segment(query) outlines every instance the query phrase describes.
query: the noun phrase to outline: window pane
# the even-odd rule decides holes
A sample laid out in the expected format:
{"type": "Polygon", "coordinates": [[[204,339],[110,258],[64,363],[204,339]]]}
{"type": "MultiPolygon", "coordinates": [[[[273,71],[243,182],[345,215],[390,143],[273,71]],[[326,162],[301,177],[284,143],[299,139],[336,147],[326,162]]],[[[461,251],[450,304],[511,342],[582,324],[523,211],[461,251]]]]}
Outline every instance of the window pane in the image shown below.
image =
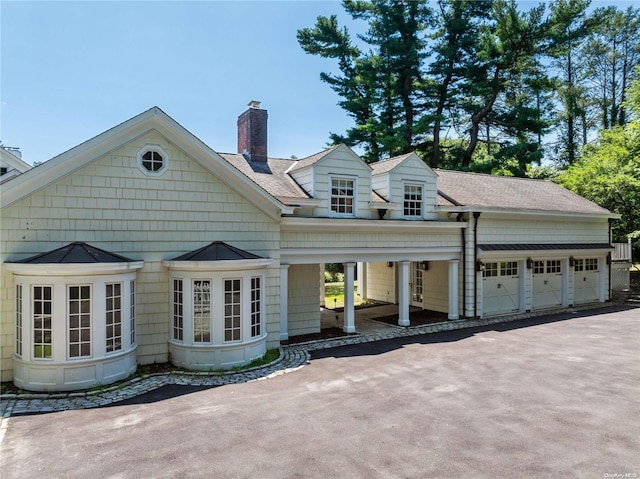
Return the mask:
{"type": "Polygon", "coordinates": [[[121,283],[106,284],[106,299],[105,303],[106,309],[106,349],[108,353],[122,349],[122,337],[121,324],[122,320],[121,301],[121,295],[122,287],[121,283]]]}

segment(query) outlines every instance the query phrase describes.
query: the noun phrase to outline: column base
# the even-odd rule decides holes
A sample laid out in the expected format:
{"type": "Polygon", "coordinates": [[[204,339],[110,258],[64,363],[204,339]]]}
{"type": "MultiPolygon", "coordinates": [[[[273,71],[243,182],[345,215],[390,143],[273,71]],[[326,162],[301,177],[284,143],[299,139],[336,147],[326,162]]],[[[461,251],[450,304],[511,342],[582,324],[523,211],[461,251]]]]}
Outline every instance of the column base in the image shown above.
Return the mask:
{"type": "Polygon", "coordinates": [[[398,325],[403,326],[410,326],[410,320],[408,319],[399,319],[398,321],[398,325]]]}

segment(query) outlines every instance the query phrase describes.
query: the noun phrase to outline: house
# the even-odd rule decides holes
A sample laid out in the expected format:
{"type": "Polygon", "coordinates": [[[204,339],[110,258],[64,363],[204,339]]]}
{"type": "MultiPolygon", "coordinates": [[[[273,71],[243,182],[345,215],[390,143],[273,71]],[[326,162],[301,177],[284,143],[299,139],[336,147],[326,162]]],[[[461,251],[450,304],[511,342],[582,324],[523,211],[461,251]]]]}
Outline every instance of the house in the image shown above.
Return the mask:
{"type": "MultiPolygon", "coordinates": [[[[433,170],[413,153],[368,165],[346,146],[339,145],[300,160],[270,158],[267,149],[267,112],[255,101],[238,119],[238,153],[216,153],[156,106],[2,184],[0,338],[2,379],[28,390],[43,391],[83,389],[120,380],[135,371],[137,365],[169,361],[188,370],[209,370],[245,364],[291,337],[320,331],[321,264],[344,263],[346,298],[352,298],[355,272],[362,297],[398,305],[399,325],[410,325],[410,305],[444,313],[452,320],[508,314],[609,300],[611,223],[617,216],[551,182],[433,170]]],[[[344,330],[357,331],[353,302],[346,299],[344,330]]]]}

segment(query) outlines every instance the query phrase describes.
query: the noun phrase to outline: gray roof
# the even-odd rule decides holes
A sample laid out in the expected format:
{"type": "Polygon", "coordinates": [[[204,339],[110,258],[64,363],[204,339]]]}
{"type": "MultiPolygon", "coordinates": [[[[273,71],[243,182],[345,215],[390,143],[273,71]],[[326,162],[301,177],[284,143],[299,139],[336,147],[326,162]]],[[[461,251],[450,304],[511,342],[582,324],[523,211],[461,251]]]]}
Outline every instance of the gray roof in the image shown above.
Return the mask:
{"type": "Polygon", "coordinates": [[[381,174],[386,173],[392,170],[401,163],[413,153],[408,153],[403,155],[398,156],[376,162],[369,165],[373,171],[372,175],[377,175],[381,174]]]}
{"type": "Polygon", "coordinates": [[[443,170],[436,170],[438,177],[438,190],[446,200],[461,205],[475,207],[535,210],[567,213],[606,214],[610,212],[594,203],[550,181],[499,176],[443,170]]]}
{"type": "Polygon", "coordinates": [[[293,165],[289,171],[295,171],[312,165],[323,158],[328,154],[340,146],[339,144],[335,146],[327,149],[323,151],[299,160],[295,160],[293,165]]]}
{"type": "Polygon", "coordinates": [[[171,261],[212,261],[233,260],[256,259],[261,259],[261,257],[256,255],[232,246],[220,241],[215,241],[210,244],[196,250],[186,253],[175,258],[171,261]]]}
{"type": "MultiPolygon", "coordinates": [[[[437,205],[442,206],[463,206],[482,209],[490,208],[589,214],[611,214],[608,210],[550,181],[462,172],[438,169],[434,170],[438,177],[438,192],[437,205]]],[[[312,197],[287,173],[311,165],[320,160],[337,147],[335,147],[300,160],[268,158],[266,165],[262,163],[259,168],[241,154],[219,153],[223,158],[269,194],[286,204],[292,204],[298,199],[308,199],[312,197]]],[[[390,171],[412,154],[410,153],[371,164],[373,175],[383,174],[390,171]]],[[[386,201],[373,190],[371,199],[375,202],[386,201]]]]}
{"type": "Polygon", "coordinates": [[[98,263],[130,262],[135,261],[125,257],[94,247],[82,242],[74,242],[60,248],[17,261],[14,263],[33,264],[50,264],[54,263],[59,264],[98,263]]]}
{"type": "Polygon", "coordinates": [[[259,171],[241,154],[220,153],[220,156],[227,161],[272,196],[281,199],[292,199],[301,198],[306,199],[311,197],[285,172],[295,163],[295,160],[268,158],[267,162],[268,170],[259,171]]]}

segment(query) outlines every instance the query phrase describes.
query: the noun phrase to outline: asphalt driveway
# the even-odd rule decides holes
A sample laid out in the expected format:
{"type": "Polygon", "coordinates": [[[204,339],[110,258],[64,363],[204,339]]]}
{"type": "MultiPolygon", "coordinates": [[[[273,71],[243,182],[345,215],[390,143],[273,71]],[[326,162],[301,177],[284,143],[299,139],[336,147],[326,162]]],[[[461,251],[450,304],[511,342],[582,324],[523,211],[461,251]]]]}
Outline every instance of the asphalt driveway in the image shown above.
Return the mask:
{"type": "Polygon", "coordinates": [[[454,478],[513,477],[640,478],[640,309],[613,307],[593,313],[583,313],[337,348],[313,353],[312,363],[292,373],[258,381],[201,390],[170,387],[109,407],[10,418],[2,446],[2,478],[161,478],[206,477],[239,478],[454,478]]]}

